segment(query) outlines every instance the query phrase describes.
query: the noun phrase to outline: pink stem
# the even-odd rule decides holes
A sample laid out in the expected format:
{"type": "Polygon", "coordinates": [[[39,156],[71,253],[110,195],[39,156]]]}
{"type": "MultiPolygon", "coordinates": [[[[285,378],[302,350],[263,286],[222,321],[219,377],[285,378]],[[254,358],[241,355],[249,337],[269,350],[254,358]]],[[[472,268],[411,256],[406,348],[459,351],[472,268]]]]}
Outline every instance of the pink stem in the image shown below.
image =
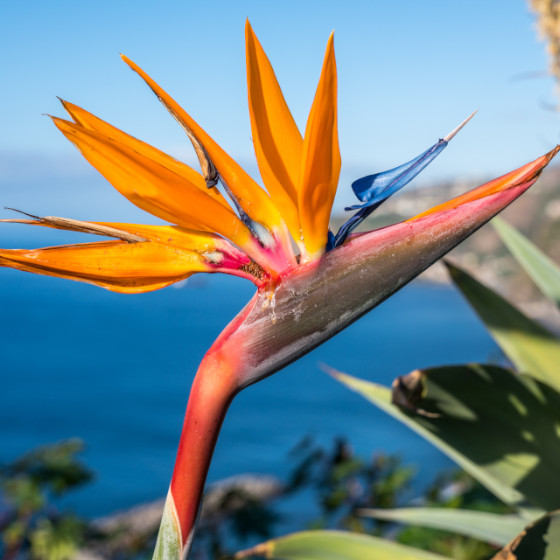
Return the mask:
{"type": "Polygon", "coordinates": [[[225,356],[215,344],[206,355],[197,372],[190,393],[171,483],[171,490],[181,530],[184,557],[187,556],[194,532],[205,483],[212,456],[223,421],[232,399],[239,390],[236,372],[236,356],[225,356]]]}

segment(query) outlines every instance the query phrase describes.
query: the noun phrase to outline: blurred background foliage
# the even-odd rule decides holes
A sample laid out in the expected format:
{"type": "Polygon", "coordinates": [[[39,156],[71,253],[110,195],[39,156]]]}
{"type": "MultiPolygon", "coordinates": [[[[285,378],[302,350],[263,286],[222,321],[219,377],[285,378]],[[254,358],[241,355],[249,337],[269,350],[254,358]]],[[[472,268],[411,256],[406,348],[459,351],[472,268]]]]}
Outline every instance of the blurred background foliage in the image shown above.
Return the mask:
{"type": "MultiPolygon", "coordinates": [[[[474,560],[490,557],[496,548],[475,539],[436,529],[400,526],[390,521],[378,520],[363,515],[364,508],[394,508],[411,501],[427,507],[464,508],[489,512],[506,512],[511,511],[466,473],[459,471],[440,473],[422,496],[413,496],[414,467],[403,464],[399,457],[376,454],[368,458],[356,457],[349,442],[342,438],[333,442],[330,448],[323,447],[310,438],[305,438],[290,453],[292,468],[283,481],[265,477],[244,477],[218,483],[209,489],[202,519],[193,558],[230,558],[238,548],[272,536],[287,526],[296,529],[289,510],[295,504],[305,503],[308,517],[304,524],[307,529],[338,529],[388,537],[401,543],[443,553],[455,558],[474,560]]],[[[75,490],[92,479],[92,475],[79,459],[84,443],[73,440],[43,447],[0,469],[2,513],[0,519],[1,536],[0,557],[4,559],[37,559],[60,560],[68,558],[93,559],[97,558],[124,559],[151,558],[162,505],[157,503],[132,512],[92,521],[65,511],[60,499],[66,492],[75,490]]]]}
{"type": "Polygon", "coordinates": [[[73,557],[79,547],[84,541],[87,529],[87,522],[71,514],[60,511],[53,504],[58,498],[92,480],[92,473],[76,456],[83,448],[83,443],[76,439],[32,450],[19,459],[0,468],[0,515],[1,557],[6,560],[22,558],[47,558],[51,560],[60,560],[73,557]]]}

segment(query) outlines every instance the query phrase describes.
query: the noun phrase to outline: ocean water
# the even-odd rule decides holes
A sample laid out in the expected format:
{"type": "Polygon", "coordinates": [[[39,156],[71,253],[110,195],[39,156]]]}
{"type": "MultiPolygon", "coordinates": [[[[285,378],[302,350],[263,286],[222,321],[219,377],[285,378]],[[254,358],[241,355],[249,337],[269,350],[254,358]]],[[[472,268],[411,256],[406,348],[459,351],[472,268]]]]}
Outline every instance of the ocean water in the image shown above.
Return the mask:
{"type": "MultiPolygon", "coordinates": [[[[9,461],[34,446],[77,436],[88,444],[83,458],[96,474],[95,482],[72,494],[66,502],[82,515],[99,516],[166,495],[189,389],[198,364],[215,337],[251,296],[254,287],[246,281],[217,275],[198,275],[182,286],[142,295],[120,295],[85,284],[0,269],[1,349],[2,354],[0,402],[0,461],[9,461]]],[[[318,366],[321,362],[345,372],[389,385],[396,376],[427,366],[488,360],[497,355],[497,348],[461,297],[451,288],[414,282],[336,337],[297,362],[239,395],[228,413],[210,471],[209,481],[245,472],[285,475],[292,464],[287,453],[307,434],[327,446],[336,436],[345,435],[363,457],[378,451],[397,453],[417,467],[418,489],[452,463],[423,440],[323,373],[318,366]]],[[[38,237],[32,232],[24,245],[33,246],[38,237]]]]}

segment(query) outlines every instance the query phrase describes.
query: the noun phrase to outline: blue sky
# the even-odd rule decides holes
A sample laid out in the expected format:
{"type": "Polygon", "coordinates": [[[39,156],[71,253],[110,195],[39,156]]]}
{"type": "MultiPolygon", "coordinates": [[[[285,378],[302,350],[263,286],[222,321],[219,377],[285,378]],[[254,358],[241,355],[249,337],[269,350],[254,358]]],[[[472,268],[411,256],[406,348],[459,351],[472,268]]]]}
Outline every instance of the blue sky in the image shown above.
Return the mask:
{"type": "Polygon", "coordinates": [[[244,23],[248,16],[273,64],[287,100],[302,131],[313,98],[328,35],[334,29],[339,78],[339,129],[343,166],[340,189],[346,191],[342,201],[349,202],[349,182],[359,176],[392,167],[414,157],[478,108],[480,113],[416,182],[458,177],[471,179],[503,174],[548,150],[560,140],[558,113],[543,108],[543,104],[556,102],[553,78],[518,79],[520,75],[547,70],[545,48],[536,36],[533,18],[523,0],[419,1],[240,1],[234,2],[148,1],[45,2],[37,1],[3,2],[0,8],[0,52],[4,87],[0,89],[0,183],[36,181],[47,175],[90,176],[89,167],[43,114],[63,115],[57,95],[80,105],[121,128],[189,162],[195,162],[185,135],[144,85],[120,60],[119,51],[128,55],[165,87],[226,149],[253,172],[255,168],[246,98],[244,42],[244,23]]]}

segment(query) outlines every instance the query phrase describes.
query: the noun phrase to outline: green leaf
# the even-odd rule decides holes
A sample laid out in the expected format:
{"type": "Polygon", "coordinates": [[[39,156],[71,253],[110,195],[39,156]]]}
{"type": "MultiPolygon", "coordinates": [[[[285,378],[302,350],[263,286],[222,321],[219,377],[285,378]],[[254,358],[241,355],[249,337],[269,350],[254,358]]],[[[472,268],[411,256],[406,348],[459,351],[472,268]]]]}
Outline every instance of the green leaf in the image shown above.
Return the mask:
{"type": "Polygon", "coordinates": [[[508,545],[492,558],[492,560],[558,560],[560,557],[560,511],[555,511],[549,513],[538,520],[525,529],[521,534],[511,541],[508,545]]]}
{"type": "Polygon", "coordinates": [[[235,558],[245,558],[253,556],[259,556],[269,559],[294,560],[364,560],[368,559],[385,560],[446,560],[443,556],[399,544],[385,539],[360,534],[335,531],[306,531],[271,540],[236,554],[235,558]]]}
{"type": "Polygon", "coordinates": [[[25,477],[34,483],[38,489],[50,489],[56,494],[61,494],[90,481],[92,477],[92,472],[75,456],[84,450],[84,443],[78,439],[71,439],[57,443],[39,447],[30,451],[14,462],[0,469],[0,476],[10,479],[25,477]]]}
{"type": "Polygon", "coordinates": [[[494,291],[480,283],[466,272],[448,262],[445,262],[452,279],[484,323],[497,343],[519,372],[528,374],[555,387],[560,389],[560,340],[549,331],[525,315],[494,291]]]}
{"type": "Polygon", "coordinates": [[[506,544],[525,527],[527,521],[518,515],[507,515],[448,508],[437,508],[415,507],[413,508],[385,509],[363,509],[359,511],[360,515],[386,521],[390,521],[449,531],[453,533],[471,537],[486,542],[502,546],[506,544]]]}
{"type": "Polygon", "coordinates": [[[499,217],[495,217],[491,222],[504,243],[524,269],[543,293],[560,307],[560,268],[545,254],[515,228],[499,217]]]}
{"type": "Polygon", "coordinates": [[[335,378],[414,430],[441,450],[505,503],[524,509],[528,500],[536,507],[547,511],[560,507],[560,486],[557,481],[560,467],[560,394],[552,388],[529,377],[495,366],[470,365],[434,368],[413,372],[395,381],[393,390],[340,373],[331,373],[335,378]]]}
{"type": "Polygon", "coordinates": [[[83,542],[85,530],[85,524],[76,518],[69,516],[65,516],[58,519],[51,520],[46,518],[42,518],[38,520],[36,528],[32,529],[30,533],[31,551],[31,557],[49,560],[66,560],[75,557],[79,547],[83,542]]]}

